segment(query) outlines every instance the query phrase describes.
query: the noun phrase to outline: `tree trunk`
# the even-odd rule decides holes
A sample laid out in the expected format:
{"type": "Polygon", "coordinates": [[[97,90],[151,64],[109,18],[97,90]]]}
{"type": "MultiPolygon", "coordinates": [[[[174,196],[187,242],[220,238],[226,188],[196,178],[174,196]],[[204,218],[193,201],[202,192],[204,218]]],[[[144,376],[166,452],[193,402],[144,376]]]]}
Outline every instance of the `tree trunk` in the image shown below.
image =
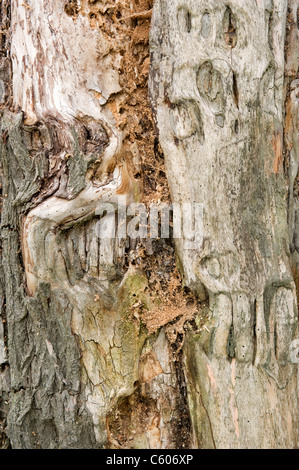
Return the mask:
{"type": "Polygon", "coordinates": [[[297,244],[298,102],[293,89],[298,70],[298,9],[296,0],[260,0],[256,2],[176,0],[103,0],[3,1],[0,6],[1,44],[0,74],[2,190],[1,236],[0,409],[0,447],[27,448],[285,448],[298,446],[298,400],[297,365],[290,361],[291,342],[298,337],[298,319],[295,281],[299,285],[297,244]],[[113,230],[116,218],[118,234],[131,221],[122,219],[131,203],[197,203],[203,207],[203,244],[192,249],[187,238],[149,236],[104,238],[102,229],[113,230]],[[150,102],[147,91],[150,74],[150,102]],[[116,208],[115,216],[106,212],[116,208]]]}
{"type": "MultiPolygon", "coordinates": [[[[204,205],[204,244],[196,253],[186,249],[184,239],[177,240],[177,247],[188,286],[199,293],[203,283],[209,298],[209,312],[205,330],[197,334],[189,334],[185,346],[185,360],[188,388],[188,398],[195,435],[200,447],[235,448],[297,447],[298,443],[298,413],[297,366],[290,364],[290,346],[299,331],[296,294],[289,257],[288,218],[286,169],[289,164],[292,181],[297,174],[296,151],[298,137],[296,124],[288,146],[291,157],[284,146],[285,59],[289,60],[289,75],[298,71],[298,60],[292,48],[298,46],[297,2],[290,2],[289,11],[284,0],[250,2],[241,0],[224,3],[218,1],[202,2],[161,1],[156,0],[153,19],[151,91],[159,137],[165,155],[167,172],[173,201],[191,200],[204,205]],[[286,24],[289,24],[289,51],[285,54],[286,24]]],[[[294,103],[293,114],[298,114],[298,105],[294,103]]]]}

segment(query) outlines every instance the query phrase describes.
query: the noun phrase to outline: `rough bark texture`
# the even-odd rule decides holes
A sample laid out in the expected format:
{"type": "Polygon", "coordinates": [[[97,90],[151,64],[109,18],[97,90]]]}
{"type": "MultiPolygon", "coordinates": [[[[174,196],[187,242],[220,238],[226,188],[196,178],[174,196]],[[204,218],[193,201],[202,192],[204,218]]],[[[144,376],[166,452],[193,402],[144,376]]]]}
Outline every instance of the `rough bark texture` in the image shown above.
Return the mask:
{"type": "Polygon", "coordinates": [[[285,144],[286,160],[289,178],[289,220],[290,238],[291,260],[293,274],[297,288],[297,298],[299,290],[299,283],[298,264],[299,260],[298,256],[299,248],[298,243],[299,217],[298,208],[299,200],[298,183],[299,185],[298,172],[299,159],[298,136],[298,88],[299,84],[298,80],[299,76],[299,24],[298,1],[289,2],[287,22],[286,48],[285,87],[287,94],[286,100],[285,121],[285,144]]]}
{"type": "Polygon", "coordinates": [[[97,235],[99,217],[94,216],[99,202],[115,202],[118,195],[127,195],[127,203],[149,197],[151,192],[167,200],[168,195],[162,157],[158,154],[147,97],[147,79],[149,62],[148,37],[152,2],[57,1],[10,2],[3,3],[2,21],[11,43],[4,44],[3,64],[8,64],[2,99],[1,146],[3,177],[2,252],[3,321],[5,326],[1,334],[1,402],[4,446],[8,445],[7,436],[13,448],[82,448],[187,447],[191,445],[191,429],[179,340],[176,346],[176,331],[183,328],[182,317],[194,318],[194,308],[186,309],[175,264],[173,243],[156,240],[155,244],[138,241],[131,247],[127,240],[102,242],[97,235]],[[182,311],[177,302],[175,312],[165,313],[159,319],[163,305],[158,290],[160,283],[167,286],[173,279],[173,304],[180,298],[182,311]],[[158,163],[160,187],[156,190],[154,163],[158,163]],[[167,330],[168,316],[173,322],[168,341],[167,330]],[[161,276],[155,272],[161,264],[165,265],[161,276]]]}
{"type": "Polygon", "coordinates": [[[298,57],[294,48],[298,40],[297,2],[270,1],[242,2],[155,0],[151,38],[151,98],[158,135],[154,130],[148,97],[149,46],[148,42],[153,0],[38,0],[3,0],[1,4],[0,94],[1,114],[0,142],[2,185],[0,299],[0,448],[83,448],[298,447],[297,367],[290,364],[289,345],[298,333],[295,283],[297,268],[296,222],[297,200],[297,104],[290,99],[291,85],[298,72],[298,57]],[[98,236],[99,219],[95,212],[101,203],[115,203],[121,195],[129,202],[175,201],[204,203],[204,247],[196,251],[185,250],[185,240],[101,240],[98,236]]]}
{"type": "MultiPolygon", "coordinates": [[[[186,249],[184,240],[178,240],[176,245],[182,264],[187,285],[200,295],[203,285],[208,293],[210,310],[207,326],[209,330],[199,334],[189,334],[184,350],[191,416],[199,447],[236,448],[296,447],[298,443],[298,410],[297,367],[290,363],[289,351],[291,343],[298,333],[298,318],[295,289],[289,258],[287,183],[283,167],[284,117],[284,83],[286,23],[295,19],[288,16],[287,2],[282,0],[249,2],[240,0],[225,2],[214,1],[156,0],[154,8],[151,39],[152,64],[151,73],[151,94],[160,141],[164,152],[172,199],[175,203],[189,200],[204,204],[204,243],[202,249],[195,252],[186,249]]],[[[291,153],[295,153],[298,140],[296,123],[292,137],[296,143],[291,153]]],[[[297,74],[298,62],[294,56],[292,64],[297,74]]],[[[291,174],[298,173],[292,158],[291,174]]]]}

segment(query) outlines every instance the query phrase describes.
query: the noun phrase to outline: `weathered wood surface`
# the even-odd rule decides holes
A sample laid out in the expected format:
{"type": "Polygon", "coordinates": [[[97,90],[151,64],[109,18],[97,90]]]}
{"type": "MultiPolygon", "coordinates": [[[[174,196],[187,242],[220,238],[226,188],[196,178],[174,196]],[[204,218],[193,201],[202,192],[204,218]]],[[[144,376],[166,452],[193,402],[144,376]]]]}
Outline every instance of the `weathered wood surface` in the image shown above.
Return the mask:
{"type": "Polygon", "coordinates": [[[127,202],[142,200],[139,179],[145,162],[158,153],[150,125],[147,99],[148,33],[152,0],[87,1],[89,0],[1,1],[0,101],[1,105],[0,139],[2,188],[0,298],[0,447],[29,448],[73,448],[298,447],[298,407],[297,366],[290,363],[289,346],[298,335],[298,318],[294,280],[297,270],[297,129],[298,103],[290,95],[298,70],[298,6],[296,1],[235,1],[155,0],[151,39],[151,99],[160,142],[165,154],[167,174],[173,202],[196,202],[204,204],[204,244],[201,250],[186,250],[187,240],[176,240],[176,249],[185,284],[197,295],[201,311],[187,322],[179,308],[169,319],[156,319],[156,328],[146,328],[141,310],[151,314],[168,294],[159,279],[159,290],[152,296],[148,266],[159,271],[159,276],[170,278],[167,246],[160,241],[151,256],[153,264],[140,262],[139,248],[132,248],[128,241],[108,240],[104,244],[98,239],[96,209],[101,202],[115,202],[118,195],[127,196],[127,202]]]}
{"type": "MultiPolygon", "coordinates": [[[[100,247],[95,211],[100,202],[117,201],[117,195],[128,196],[128,202],[133,200],[132,186],[123,154],[133,148],[138,154],[138,145],[130,142],[124,124],[126,118],[133,126],[145,117],[119,113],[130,97],[129,88],[135,90],[142,79],[136,76],[134,84],[120,85],[120,69],[129,68],[123,56],[130,53],[137,64],[131,64],[134,74],[142,66],[146,71],[147,49],[146,25],[133,42],[128,22],[123,26],[119,19],[135,13],[135,2],[84,2],[55,0],[38,2],[13,0],[7,12],[10,22],[7,26],[8,41],[4,50],[5,60],[12,64],[12,75],[8,73],[3,81],[3,110],[1,124],[1,152],[3,175],[3,209],[1,222],[2,256],[2,316],[5,326],[0,328],[0,395],[4,410],[0,416],[11,445],[16,448],[174,447],[189,446],[191,441],[186,396],[182,396],[181,364],[174,364],[171,349],[163,329],[150,335],[138,316],[133,317],[134,305],[150,305],[147,278],[139,267],[128,266],[125,259],[125,244],[113,239],[100,247]],[[10,96],[14,102],[4,101],[10,96]]],[[[150,4],[144,0],[139,6],[149,12],[150,4]]],[[[140,21],[148,21],[148,14],[143,18],[141,9],[140,21]]]]}
{"type": "Polygon", "coordinates": [[[299,215],[298,210],[299,206],[298,191],[299,180],[298,175],[299,162],[298,133],[299,105],[299,71],[298,67],[299,61],[299,38],[298,15],[298,2],[294,1],[289,1],[287,32],[285,82],[286,92],[287,90],[285,125],[285,151],[288,158],[289,190],[289,210],[288,214],[290,234],[291,261],[293,273],[297,288],[297,298],[299,290],[299,248],[298,244],[299,228],[299,215]]]}
{"type": "MultiPolygon", "coordinates": [[[[173,202],[192,201],[204,204],[204,241],[202,249],[193,252],[185,248],[186,240],[177,240],[177,248],[185,275],[185,282],[195,291],[202,292],[202,283],[208,293],[210,304],[210,321],[204,334],[190,335],[185,351],[185,357],[192,419],[199,446],[223,448],[262,447],[298,447],[298,407],[297,366],[290,363],[289,348],[298,331],[298,317],[295,288],[289,258],[287,179],[284,170],[284,97],[285,45],[288,5],[284,0],[234,1],[225,2],[214,1],[156,0],[152,17],[150,90],[160,142],[164,152],[173,202]]],[[[294,150],[299,140],[295,125],[294,150]]]]}

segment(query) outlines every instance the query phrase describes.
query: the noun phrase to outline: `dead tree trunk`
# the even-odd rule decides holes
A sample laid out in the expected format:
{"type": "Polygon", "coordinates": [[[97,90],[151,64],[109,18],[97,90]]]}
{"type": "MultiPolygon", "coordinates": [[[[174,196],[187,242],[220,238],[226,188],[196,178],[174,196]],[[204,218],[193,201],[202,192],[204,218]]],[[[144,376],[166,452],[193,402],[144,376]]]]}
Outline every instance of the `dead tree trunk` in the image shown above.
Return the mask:
{"type": "Polygon", "coordinates": [[[173,201],[191,200],[204,205],[204,242],[201,250],[194,252],[185,249],[185,240],[177,240],[177,246],[187,285],[200,294],[203,285],[209,297],[209,313],[205,331],[189,335],[184,349],[188,389],[188,396],[194,430],[199,447],[236,448],[296,447],[298,443],[298,409],[297,366],[290,363],[290,345],[298,333],[298,318],[295,287],[291,269],[288,230],[288,186],[287,169],[289,165],[290,199],[294,200],[293,187],[298,168],[298,130],[294,120],[298,113],[298,103],[293,100],[289,105],[289,122],[286,134],[284,130],[285,108],[285,69],[288,77],[298,73],[298,2],[272,1],[212,1],[156,0],[152,22],[151,49],[152,53],[151,94],[160,141],[165,155],[167,172],[173,201]],[[289,145],[284,147],[286,135],[289,145]]]}
{"type": "MultiPolygon", "coordinates": [[[[24,0],[3,0],[0,7],[1,43],[0,69],[2,206],[1,220],[0,425],[0,447],[27,448],[97,448],[298,447],[297,366],[290,362],[290,344],[299,335],[295,284],[297,264],[296,245],[298,146],[297,124],[298,104],[290,94],[298,69],[298,17],[296,1],[273,1],[241,2],[157,0],[92,0],[24,0]],[[196,251],[186,250],[187,240],[111,238],[105,241],[99,236],[100,208],[121,201],[139,203],[168,202],[196,202],[204,205],[204,245],[196,251]],[[156,131],[152,122],[148,93],[150,23],[152,24],[150,91],[156,131]]],[[[115,219],[105,217],[109,227],[115,219]]]]}
{"type": "MultiPolygon", "coordinates": [[[[150,114],[147,82],[149,62],[148,40],[152,5],[150,1],[123,2],[43,0],[38,2],[13,0],[1,3],[3,37],[1,79],[2,100],[1,141],[3,206],[1,227],[2,253],[2,320],[0,333],[1,389],[1,415],[3,446],[11,444],[14,448],[173,447],[190,447],[192,437],[181,356],[168,340],[164,326],[168,322],[167,311],[161,320],[157,308],[160,282],[166,286],[173,280],[174,305],[181,291],[171,239],[166,247],[157,239],[155,246],[137,241],[133,247],[125,240],[100,241],[97,232],[99,218],[94,214],[100,202],[113,204],[119,196],[127,196],[127,203],[156,194],[155,164],[159,165],[160,199],[168,197],[162,158],[157,162],[155,155],[157,145],[150,114]],[[147,245],[148,256],[143,254],[147,245]]],[[[173,320],[182,315],[178,307],[174,316],[168,315],[173,320]]]]}

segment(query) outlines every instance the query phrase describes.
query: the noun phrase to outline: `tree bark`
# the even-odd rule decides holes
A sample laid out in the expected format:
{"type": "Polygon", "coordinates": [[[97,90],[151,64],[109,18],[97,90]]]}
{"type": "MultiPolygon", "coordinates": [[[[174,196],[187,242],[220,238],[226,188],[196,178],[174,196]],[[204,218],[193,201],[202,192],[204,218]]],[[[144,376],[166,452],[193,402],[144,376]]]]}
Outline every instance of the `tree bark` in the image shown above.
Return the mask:
{"type": "MultiPolygon", "coordinates": [[[[285,167],[287,156],[284,147],[284,86],[286,25],[296,32],[290,40],[289,51],[293,56],[287,68],[298,71],[298,61],[293,49],[297,32],[295,2],[291,2],[288,10],[286,1],[229,2],[161,1],[155,2],[151,40],[152,66],[150,87],[160,141],[165,155],[167,172],[173,201],[189,200],[204,204],[204,245],[195,254],[185,249],[185,239],[177,240],[177,247],[188,286],[199,293],[203,284],[208,294],[210,308],[205,330],[198,334],[189,334],[184,351],[192,422],[199,447],[236,448],[296,447],[298,443],[297,365],[290,364],[289,347],[298,334],[298,319],[296,294],[289,257],[287,186],[285,167]]],[[[296,154],[297,128],[292,135],[294,145],[289,144],[289,152],[296,154]]],[[[290,165],[291,176],[294,172],[293,155],[290,165]]],[[[297,116],[298,105],[292,111],[297,116]]]]}
{"type": "MultiPolygon", "coordinates": [[[[2,210],[1,214],[0,447],[27,448],[294,448],[298,446],[298,396],[297,367],[290,359],[290,345],[298,336],[297,285],[297,241],[298,103],[290,96],[298,71],[298,6],[296,1],[232,1],[134,0],[75,0],[3,1],[1,5],[1,56],[0,69],[2,210]],[[120,200],[130,203],[201,203],[204,208],[204,246],[195,250],[186,249],[188,240],[154,238],[131,240],[127,237],[104,240],[99,235],[100,209],[120,200]],[[148,97],[148,74],[150,78],[150,101],[148,97]]],[[[115,220],[105,216],[111,229],[115,220]]]]}

